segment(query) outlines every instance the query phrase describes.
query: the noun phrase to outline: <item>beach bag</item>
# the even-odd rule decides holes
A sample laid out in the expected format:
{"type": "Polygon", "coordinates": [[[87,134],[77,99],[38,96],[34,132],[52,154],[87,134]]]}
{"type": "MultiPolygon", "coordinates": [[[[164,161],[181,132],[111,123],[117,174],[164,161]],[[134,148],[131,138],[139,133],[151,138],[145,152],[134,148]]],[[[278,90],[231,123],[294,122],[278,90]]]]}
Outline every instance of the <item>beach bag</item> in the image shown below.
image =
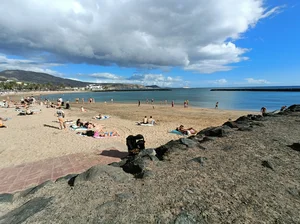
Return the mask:
{"type": "Polygon", "coordinates": [[[88,130],[87,132],[86,130],[86,135],[90,137],[93,137],[94,135],[94,131],[90,130],[88,130]]]}
{"type": "Polygon", "coordinates": [[[139,134],[135,136],[131,135],[129,135],[126,139],[126,146],[127,144],[129,154],[138,154],[141,150],[145,149],[145,143],[143,135],[139,134]]]}

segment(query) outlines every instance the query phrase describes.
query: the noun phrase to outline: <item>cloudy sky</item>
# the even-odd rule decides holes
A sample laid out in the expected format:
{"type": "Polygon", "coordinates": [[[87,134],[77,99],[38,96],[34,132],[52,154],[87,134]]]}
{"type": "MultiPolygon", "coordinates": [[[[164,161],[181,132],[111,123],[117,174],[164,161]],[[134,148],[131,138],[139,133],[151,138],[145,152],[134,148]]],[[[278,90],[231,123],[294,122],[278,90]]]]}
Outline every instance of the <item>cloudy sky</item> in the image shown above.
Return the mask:
{"type": "Polygon", "coordinates": [[[184,86],[195,87],[227,86],[300,85],[300,25],[300,6],[297,0],[177,0],[49,0],[2,0],[0,4],[0,70],[17,69],[44,72],[57,76],[91,82],[134,83],[148,85],[154,84],[165,87],[180,87],[184,86]]]}

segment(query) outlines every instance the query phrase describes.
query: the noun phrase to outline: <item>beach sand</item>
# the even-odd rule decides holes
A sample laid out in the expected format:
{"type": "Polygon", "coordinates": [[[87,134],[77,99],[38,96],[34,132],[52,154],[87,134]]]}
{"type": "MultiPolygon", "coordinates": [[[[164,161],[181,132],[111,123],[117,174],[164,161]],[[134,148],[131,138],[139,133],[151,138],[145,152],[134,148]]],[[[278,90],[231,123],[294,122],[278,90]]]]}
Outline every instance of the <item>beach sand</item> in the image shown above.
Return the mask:
{"type": "Polygon", "coordinates": [[[256,112],[242,111],[232,111],[217,109],[193,108],[184,108],[180,106],[171,107],[171,105],[159,105],[143,104],[139,107],[135,104],[130,104],[110,103],[79,104],[71,103],[71,110],[64,110],[66,114],[65,119],[76,121],[79,117],[83,121],[90,121],[99,125],[103,125],[105,131],[117,130],[120,136],[97,139],[76,134],[76,131],[68,130],[58,130],[59,124],[55,115],[57,109],[47,108],[43,105],[34,105],[30,107],[41,111],[34,115],[28,116],[17,116],[18,112],[13,108],[0,108],[0,117],[7,118],[12,118],[4,122],[7,128],[0,128],[0,135],[1,143],[0,152],[0,168],[18,165],[25,163],[76,153],[94,154],[100,151],[112,148],[116,148],[120,151],[127,151],[126,140],[126,136],[140,134],[144,135],[146,148],[155,148],[168,142],[182,137],[183,136],[167,133],[182,124],[186,127],[192,127],[199,131],[210,126],[217,126],[222,124],[230,119],[234,120],[240,116],[256,112]],[[151,127],[135,125],[137,121],[142,121],[144,116],[153,116],[158,125],[151,127]],[[105,120],[97,120],[91,118],[99,114],[111,116],[105,120]],[[82,105],[88,112],[81,112],[80,108],[82,105]]]}

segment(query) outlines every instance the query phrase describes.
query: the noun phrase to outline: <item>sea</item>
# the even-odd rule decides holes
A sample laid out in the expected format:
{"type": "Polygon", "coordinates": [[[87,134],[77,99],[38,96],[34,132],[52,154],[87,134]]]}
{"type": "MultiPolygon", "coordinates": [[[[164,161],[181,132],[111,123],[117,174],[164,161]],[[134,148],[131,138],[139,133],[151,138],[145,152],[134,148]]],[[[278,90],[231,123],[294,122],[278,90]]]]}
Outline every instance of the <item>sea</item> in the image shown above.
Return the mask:
{"type": "Polygon", "coordinates": [[[283,106],[289,106],[293,104],[300,104],[300,92],[264,91],[211,91],[211,88],[173,88],[168,91],[123,91],[101,92],[79,92],[58,94],[44,95],[40,96],[44,99],[45,98],[52,100],[56,100],[61,97],[66,101],[74,102],[76,98],[82,99],[83,97],[87,103],[89,98],[94,98],[96,102],[104,102],[111,103],[111,100],[116,103],[135,103],[137,104],[140,99],[141,104],[148,102],[151,102],[152,98],[155,104],[165,104],[166,101],[170,106],[172,101],[174,101],[176,107],[180,105],[183,107],[184,101],[188,100],[189,106],[203,108],[214,108],[217,101],[220,109],[231,110],[260,111],[260,107],[266,107],[268,112],[280,109],[283,106]]]}

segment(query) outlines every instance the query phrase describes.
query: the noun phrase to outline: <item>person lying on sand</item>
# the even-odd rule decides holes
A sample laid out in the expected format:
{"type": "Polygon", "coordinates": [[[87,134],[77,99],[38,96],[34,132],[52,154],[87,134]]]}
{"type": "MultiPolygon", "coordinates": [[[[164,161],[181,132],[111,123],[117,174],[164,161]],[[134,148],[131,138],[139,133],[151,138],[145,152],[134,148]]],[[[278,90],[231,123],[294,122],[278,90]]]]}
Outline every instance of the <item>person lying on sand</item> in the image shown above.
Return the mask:
{"type": "Polygon", "coordinates": [[[119,133],[116,131],[114,130],[109,132],[107,131],[104,132],[101,128],[101,130],[96,130],[94,133],[94,137],[108,137],[119,136],[119,133]]]}
{"type": "Polygon", "coordinates": [[[187,135],[196,134],[197,132],[194,128],[190,127],[191,128],[184,128],[183,124],[182,126],[181,124],[180,126],[176,128],[176,130],[181,132],[182,134],[187,135]]]}
{"type": "Polygon", "coordinates": [[[105,118],[100,114],[98,115],[93,117],[93,119],[100,119],[105,118]]]}

